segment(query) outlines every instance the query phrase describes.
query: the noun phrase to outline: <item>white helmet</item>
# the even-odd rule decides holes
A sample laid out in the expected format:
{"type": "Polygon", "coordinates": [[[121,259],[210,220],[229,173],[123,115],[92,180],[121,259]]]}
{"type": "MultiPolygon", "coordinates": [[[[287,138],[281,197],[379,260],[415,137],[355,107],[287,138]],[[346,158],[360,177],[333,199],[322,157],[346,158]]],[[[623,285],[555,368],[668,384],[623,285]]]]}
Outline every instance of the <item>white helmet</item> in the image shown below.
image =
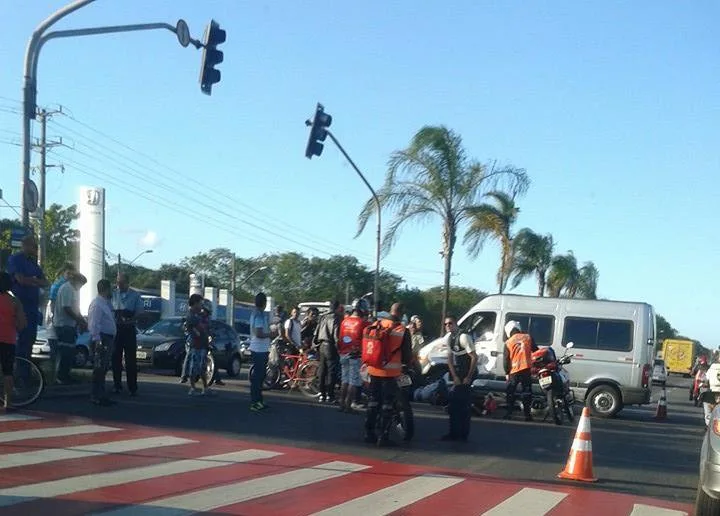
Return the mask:
{"type": "Polygon", "coordinates": [[[522,328],[519,322],[514,320],[512,320],[507,322],[504,328],[506,336],[508,339],[510,337],[513,330],[522,331],[522,328]]]}

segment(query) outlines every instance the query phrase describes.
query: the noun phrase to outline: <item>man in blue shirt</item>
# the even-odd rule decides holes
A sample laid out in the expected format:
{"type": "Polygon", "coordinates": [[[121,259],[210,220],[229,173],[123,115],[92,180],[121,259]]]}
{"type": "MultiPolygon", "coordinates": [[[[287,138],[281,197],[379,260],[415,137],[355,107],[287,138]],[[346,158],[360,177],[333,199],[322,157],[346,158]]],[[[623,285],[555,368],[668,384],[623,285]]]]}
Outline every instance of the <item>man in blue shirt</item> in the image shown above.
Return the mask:
{"type": "Polygon", "coordinates": [[[137,335],[136,324],[138,315],[142,312],[144,305],[139,293],[129,287],[129,276],[125,273],[118,273],[117,278],[117,288],[112,298],[112,305],[116,316],[117,330],[112,358],[112,362],[114,385],[114,393],[122,393],[122,359],[124,354],[127,386],[131,396],[137,396],[137,335]]]}
{"type": "Polygon", "coordinates": [[[7,264],[7,272],[12,276],[12,292],[21,303],[27,319],[27,325],[25,329],[19,332],[16,351],[16,356],[30,359],[32,347],[36,339],[40,315],[39,303],[40,299],[40,289],[47,287],[48,283],[42,270],[37,263],[38,246],[34,236],[29,235],[23,238],[21,251],[11,256],[7,264]]]}

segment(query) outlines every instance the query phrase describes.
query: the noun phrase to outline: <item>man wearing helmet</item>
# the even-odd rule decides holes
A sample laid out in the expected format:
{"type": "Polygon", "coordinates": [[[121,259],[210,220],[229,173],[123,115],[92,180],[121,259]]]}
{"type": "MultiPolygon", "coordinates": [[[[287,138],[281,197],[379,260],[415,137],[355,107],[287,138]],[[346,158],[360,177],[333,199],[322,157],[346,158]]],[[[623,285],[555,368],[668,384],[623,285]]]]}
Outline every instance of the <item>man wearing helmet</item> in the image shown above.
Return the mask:
{"type": "Polygon", "coordinates": [[[341,373],[340,412],[355,413],[357,406],[354,402],[356,395],[356,391],[362,384],[360,376],[360,361],[363,334],[364,330],[369,323],[367,319],[370,309],[369,305],[365,299],[355,299],[352,304],[352,310],[351,315],[343,319],[340,326],[338,344],[338,351],[340,359],[341,373]]]}
{"type": "Polygon", "coordinates": [[[505,325],[506,342],[504,353],[504,366],[507,382],[506,394],[507,406],[507,412],[504,418],[509,420],[512,416],[518,384],[522,386],[521,397],[523,404],[523,409],[526,421],[532,421],[531,410],[531,402],[532,398],[531,383],[532,352],[537,349],[531,336],[523,331],[519,322],[512,320],[505,325]]]}

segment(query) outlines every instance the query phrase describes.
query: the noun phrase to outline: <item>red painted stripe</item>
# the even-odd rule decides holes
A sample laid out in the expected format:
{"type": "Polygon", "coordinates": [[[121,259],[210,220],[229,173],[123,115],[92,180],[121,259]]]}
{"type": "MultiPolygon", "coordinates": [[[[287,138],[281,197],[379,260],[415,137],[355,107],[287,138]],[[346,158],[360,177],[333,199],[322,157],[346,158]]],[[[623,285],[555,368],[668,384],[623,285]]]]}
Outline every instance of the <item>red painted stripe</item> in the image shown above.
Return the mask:
{"type": "MultiPolygon", "coordinates": [[[[141,504],[154,500],[258,477],[281,473],[286,471],[319,464],[312,452],[299,452],[290,457],[284,455],[251,463],[222,466],[198,472],[191,471],[171,476],[86,491],[52,499],[37,500],[11,507],[10,515],[25,516],[29,514],[52,514],[52,516],[79,516],[100,511],[105,511],[123,505],[141,504]]],[[[232,450],[226,450],[222,453],[242,450],[236,447],[232,450]]]]}
{"type": "MultiPolygon", "coordinates": [[[[672,502],[598,490],[582,489],[574,489],[569,496],[548,513],[548,516],[576,516],[580,514],[591,516],[622,515],[630,515],[634,504],[642,504],[669,509],[683,511],[689,514],[693,514],[693,505],[672,502]]],[[[541,486],[533,486],[541,488],[541,486]]]]}
{"type": "Polygon", "coordinates": [[[92,457],[66,460],[59,463],[51,463],[13,468],[11,477],[3,475],[0,479],[0,487],[11,487],[50,481],[59,479],[156,464],[173,460],[184,459],[232,452],[240,449],[233,443],[222,442],[216,443],[212,442],[198,443],[136,451],[122,454],[104,455],[92,457]]]}

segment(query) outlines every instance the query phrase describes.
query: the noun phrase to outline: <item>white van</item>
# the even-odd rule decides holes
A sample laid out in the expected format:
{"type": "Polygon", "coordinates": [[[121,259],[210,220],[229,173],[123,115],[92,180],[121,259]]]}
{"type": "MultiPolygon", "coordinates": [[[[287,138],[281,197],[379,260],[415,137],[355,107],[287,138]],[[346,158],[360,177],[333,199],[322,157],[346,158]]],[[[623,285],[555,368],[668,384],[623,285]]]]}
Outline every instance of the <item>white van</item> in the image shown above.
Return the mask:
{"type": "Polygon", "coordinates": [[[504,379],[504,325],[511,320],[519,321],[524,331],[529,331],[538,346],[552,346],[560,357],[567,342],[574,342],[574,359],[567,367],[576,399],[584,399],[594,416],[612,417],[627,405],[650,404],[652,363],[656,336],[656,321],[653,307],[645,303],[538,297],[514,295],[490,295],[478,303],[459,320],[460,330],[471,334],[476,344],[479,372],[487,378],[504,379]]]}

